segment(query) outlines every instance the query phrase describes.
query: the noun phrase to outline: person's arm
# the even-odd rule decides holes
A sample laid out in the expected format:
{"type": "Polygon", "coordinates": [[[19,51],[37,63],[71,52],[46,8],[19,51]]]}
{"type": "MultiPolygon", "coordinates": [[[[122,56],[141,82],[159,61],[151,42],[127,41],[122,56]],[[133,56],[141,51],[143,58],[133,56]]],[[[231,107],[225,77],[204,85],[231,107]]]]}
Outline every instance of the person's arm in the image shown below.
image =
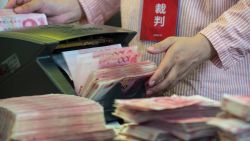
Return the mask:
{"type": "Polygon", "coordinates": [[[199,33],[203,34],[210,41],[216,51],[218,55],[218,56],[212,59],[212,62],[218,67],[226,69],[230,68],[234,63],[238,62],[243,58],[249,53],[250,53],[250,1],[248,0],[240,0],[239,2],[225,12],[214,22],[210,24],[204,29],[199,33]]]}
{"type": "Polygon", "coordinates": [[[208,60],[212,60],[214,64],[225,69],[229,68],[235,63],[239,61],[249,53],[250,53],[250,14],[250,9],[249,11],[250,4],[250,0],[240,0],[239,2],[225,12],[214,22],[210,24],[203,30],[194,37],[174,37],[168,38],[148,48],[148,51],[155,54],[163,52],[167,52],[166,53],[159,66],[153,75],[150,79],[148,83],[148,87],[147,94],[150,95],[158,93],[164,91],[173,87],[191,71],[197,66],[201,63],[208,60]]]}
{"type": "Polygon", "coordinates": [[[5,8],[9,9],[13,9],[14,12],[18,14],[33,13],[42,13],[46,14],[49,24],[64,24],[73,23],[79,21],[83,14],[82,9],[78,0],[9,0],[5,8]]]}
{"type": "Polygon", "coordinates": [[[13,11],[19,14],[36,12],[39,13],[43,13],[47,16],[49,24],[66,24],[76,22],[80,20],[86,21],[83,23],[102,24],[111,17],[114,13],[118,11],[120,6],[120,0],[9,0],[5,8],[10,8],[15,10],[13,11]]]}
{"type": "Polygon", "coordinates": [[[80,3],[82,7],[84,12],[84,16],[86,20],[85,22],[93,24],[102,24],[115,14],[119,10],[120,6],[120,0],[79,0],[80,3]]]}

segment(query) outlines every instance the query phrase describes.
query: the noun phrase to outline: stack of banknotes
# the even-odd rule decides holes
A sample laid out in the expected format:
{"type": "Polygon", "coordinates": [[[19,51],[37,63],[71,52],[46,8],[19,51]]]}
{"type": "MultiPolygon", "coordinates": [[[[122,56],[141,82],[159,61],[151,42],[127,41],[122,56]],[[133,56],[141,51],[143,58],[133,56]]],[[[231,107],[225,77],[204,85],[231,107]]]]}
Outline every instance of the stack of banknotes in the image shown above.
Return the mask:
{"type": "Polygon", "coordinates": [[[14,13],[12,9],[0,9],[0,31],[17,30],[15,29],[26,28],[40,26],[47,25],[47,19],[45,15],[45,14],[34,13],[26,14],[18,14],[14,13]]]}
{"type": "Polygon", "coordinates": [[[120,129],[118,138],[122,138],[125,140],[152,141],[206,141],[211,141],[216,140],[216,128],[210,125],[206,124],[206,122],[217,115],[221,111],[218,102],[199,96],[191,96],[187,97],[176,96],[168,97],[145,98],[141,99],[121,100],[116,100],[115,103],[116,110],[113,114],[125,120],[128,124],[124,126],[120,129]]]}
{"type": "Polygon", "coordinates": [[[223,99],[221,104],[221,108],[223,111],[218,117],[213,119],[208,122],[208,124],[212,125],[218,128],[218,133],[221,141],[250,141],[250,96],[233,96],[225,95],[223,99]]]}
{"type": "Polygon", "coordinates": [[[70,95],[56,94],[48,94],[50,95],[34,96],[30,96],[20,97],[5,99],[0,100],[0,140],[3,141],[15,140],[22,141],[71,141],[76,140],[97,141],[101,141],[105,140],[110,141],[114,136],[113,130],[106,128],[103,113],[103,108],[97,103],[91,100],[77,96],[70,95]]]}
{"type": "Polygon", "coordinates": [[[149,61],[140,61],[141,56],[136,47],[126,47],[122,48],[119,44],[114,45],[85,49],[70,51],[63,52],[62,55],[67,65],[60,65],[68,74],[73,81],[76,93],[81,96],[86,97],[97,100],[99,100],[113,88],[117,85],[121,85],[121,92],[125,94],[130,92],[130,90],[136,87],[140,84],[144,84],[147,79],[152,75],[156,68],[156,63],[149,61]]]}

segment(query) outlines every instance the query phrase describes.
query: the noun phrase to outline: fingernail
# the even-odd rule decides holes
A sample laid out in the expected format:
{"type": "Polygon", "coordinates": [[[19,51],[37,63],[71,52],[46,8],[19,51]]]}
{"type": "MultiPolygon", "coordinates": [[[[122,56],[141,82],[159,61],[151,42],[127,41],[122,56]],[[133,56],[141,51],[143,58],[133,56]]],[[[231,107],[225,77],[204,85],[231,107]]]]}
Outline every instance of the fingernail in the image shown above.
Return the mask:
{"type": "Polygon", "coordinates": [[[151,87],[155,85],[155,81],[153,80],[154,81],[149,81],[149,86],[151,86],[151,87]]]}
{"type": "Polygon", "coordinates": [[[151,95],[152,93],[152,91],[148,90],[146,93],[146,95],[151,95]]]}
{"type": "Polygon", "coordinates": [[[17,13],[23,10],[22,9],[21,7],[18,7],[14,9],[14,12],[17,13]]]}

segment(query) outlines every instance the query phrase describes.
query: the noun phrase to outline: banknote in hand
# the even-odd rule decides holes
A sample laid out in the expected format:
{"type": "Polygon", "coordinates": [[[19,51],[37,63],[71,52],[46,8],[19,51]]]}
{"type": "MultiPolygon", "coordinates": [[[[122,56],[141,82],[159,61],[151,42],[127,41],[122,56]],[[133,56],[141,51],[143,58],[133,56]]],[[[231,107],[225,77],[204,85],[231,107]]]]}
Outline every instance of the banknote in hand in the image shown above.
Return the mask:
{"type": "Polygon", "coordinates": [[[45,15],[46,14],[36,13],[22,14],[18,14],[14,13],[12,9],[0,9],[0,31],[4,31],[13,30],[24,28],[40,26],[46,25],[48,24],[47,19],[45,15]]]}

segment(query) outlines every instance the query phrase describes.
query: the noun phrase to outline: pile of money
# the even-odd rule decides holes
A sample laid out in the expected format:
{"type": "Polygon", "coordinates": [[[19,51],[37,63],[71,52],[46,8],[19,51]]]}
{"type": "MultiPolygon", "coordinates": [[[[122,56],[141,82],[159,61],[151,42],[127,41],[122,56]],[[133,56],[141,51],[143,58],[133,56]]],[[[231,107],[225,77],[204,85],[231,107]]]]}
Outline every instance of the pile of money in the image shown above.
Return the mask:
{"type": "Polygon", "coordinates": [[[5,31],[18,29],[23,28],[33,27],[46,25],[48,24],[47,19],[45,15],[45,14],[36,13],[22,14],[18,14],[14,13],[12,9],[0,9],[0,31],[5,31]]]}
{"type": "Polygon", "coordinates": [[[50,141],[63,141],[82,140],[101,141],[105,140],[110,141],[114,136],[113,130],[106,128],[103,113],[103,108],[97,103],[91,100],[84,98],[76,96],[71,95],[55,94],[48,94],[50,95],[32,96],[28,96],[5,99],[0,100],[0,140],[3,141],[15,140],[32,141],[39,141],[43,140],[50,141]]]}
{"type": "Polygon", "coordinates": [[[223,113],[219,114],[218,117],[208,121],[208,124],[212,125],[218,128],[218,133],[221,141],[249,141],[250,139],[250,96],[235,96],[225,95],[223,98],[221,105],[221,109],[223,110],[223,113]]]}
{"type": "Polygon", "coordinates": [[[121,90],[124,95],[128,93],[132,89],[142,84],[144,85],[145,81],[152,75],[155,70],[157,66],[154,62],[148,61],[141,62],[140,60],[141,56],[136,47],[126,47],[122,48],[120,44],[108,46],[77,50],[73,51],[67,51],[62,53],[63,58],[67,64],[59,66],[67,66],[65,70],[70,76],[74,84],[76,93],[81,96],[90,98],[96,100],[100,100],[105,95],[114,87],[118,85],[121,87],[121,90]]]}
{"type": "Polygon", "coordinates": [[[139,141],[176,141],[211,141],[216,140],[216,132],[215,127],[210,125],[206,124],[206,122],[217,115],[220,111],[219,103],[215,101],[199,96],[191,96],[187,97],[178,96],[174,96],[170,97],[162,97],[148,98],[125,100],[116,100],[115,103],[116,110],[113,114],[125,120],[128,124],[123,126],[118,133],[124,138],[135,139],[139,141]]]}

